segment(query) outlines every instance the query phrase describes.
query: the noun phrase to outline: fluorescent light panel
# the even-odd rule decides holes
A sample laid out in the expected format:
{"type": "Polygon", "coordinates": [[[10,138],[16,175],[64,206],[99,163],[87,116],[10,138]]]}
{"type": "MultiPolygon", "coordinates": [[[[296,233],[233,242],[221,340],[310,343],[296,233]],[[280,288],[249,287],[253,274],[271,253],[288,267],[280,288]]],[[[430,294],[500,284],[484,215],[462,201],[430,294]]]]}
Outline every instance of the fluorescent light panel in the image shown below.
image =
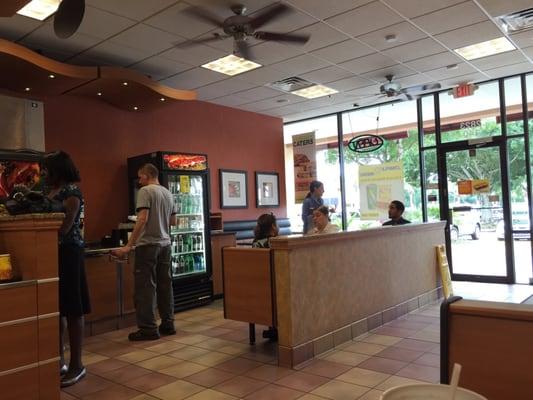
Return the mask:
{"type": "Polygon", "coordinates": [[[231,54],[227,56],[202,65],[202,67],[210,70],[232,76],[252,70],[262,66],[262,65],[246,59],[231,54]]]}
{"type": "Polygon", "coordinates": [[[456,49],[454,49],[455,52],[467,60],[472,60],[509,51],[516,50],[514,46],[508,39],[504,37],[499,38],[490,40],[471,45],[456,49]]]}
{"type": "Polygon", "coordinates": [[[334,89],[318,84],[291,92],[290,93],[306,98],[311,99],[320,97],[333,94],[338,93],[338,91],[334,89]]]}
{"type": "Polygon", "coordinates": [[[35,19],[40,20],[44,20],[52,14],[56,12],[61,0],[33,0],[25,6],[16,13],[22,15],[35,19]]]}

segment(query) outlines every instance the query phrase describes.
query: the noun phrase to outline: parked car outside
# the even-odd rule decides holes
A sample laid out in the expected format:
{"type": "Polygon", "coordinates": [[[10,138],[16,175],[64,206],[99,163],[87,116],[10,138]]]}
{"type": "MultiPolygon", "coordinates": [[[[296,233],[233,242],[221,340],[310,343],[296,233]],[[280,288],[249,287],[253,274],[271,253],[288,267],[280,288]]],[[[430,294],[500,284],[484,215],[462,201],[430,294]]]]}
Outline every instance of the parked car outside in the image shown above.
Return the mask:
{"type": "MultiPolygon", "coordinates": [[[[529,215],[527,204],[515,204],[512,208],[512,219],[513,239],[517,240],[519,239],[530,240],[530,236],[529,215]]],[[[496,228],[496,236],[498,240],[504,240],[505,236],[505,229],[504,220],[502,219],[498,221],[496,228]]]]}
{"type": "Polygon", "coordinates": [[[469,236],[473,240],[477,240],[480,238],[481,230],[481,216],[478,210],[473,209],[469,206],[452,207],[452,220],[453,222],[450,228],[450,236],[452,241],[458,240],[462,236],[469,236]]]}

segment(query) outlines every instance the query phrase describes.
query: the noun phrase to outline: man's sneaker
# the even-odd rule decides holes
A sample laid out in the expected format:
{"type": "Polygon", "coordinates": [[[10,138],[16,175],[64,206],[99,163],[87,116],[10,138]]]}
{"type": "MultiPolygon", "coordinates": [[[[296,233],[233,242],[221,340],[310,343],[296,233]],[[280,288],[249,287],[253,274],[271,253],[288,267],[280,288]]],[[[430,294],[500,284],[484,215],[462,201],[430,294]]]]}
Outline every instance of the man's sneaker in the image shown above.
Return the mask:
{"type": "Polygon", "coordinates": [[[171,335],[175,335],[176,334],[176,330],[173,325],[174,324],[170,325],[160,325],[158,329],[160,335],[165,336],[171,335]]]}
{"type": "Polygon", "coordinates": [[[139,330],[140,331],[133,332],[128,335],[128,339],[131,341],[139,341],[156,340],[160,338],[160,334],[156,332],[152,333],[146,333],[139,330]]]}

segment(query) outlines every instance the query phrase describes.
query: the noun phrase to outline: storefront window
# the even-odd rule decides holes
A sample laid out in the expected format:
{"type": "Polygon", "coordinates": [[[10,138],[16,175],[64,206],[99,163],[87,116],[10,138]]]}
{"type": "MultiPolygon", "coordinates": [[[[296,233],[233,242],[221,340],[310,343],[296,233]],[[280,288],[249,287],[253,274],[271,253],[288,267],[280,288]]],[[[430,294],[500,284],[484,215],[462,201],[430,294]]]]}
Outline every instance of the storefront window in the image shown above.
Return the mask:
{"type": "Polygon", "coordinates": [[[428,221],[440,221],[439,182],[437,168],[437,158],[436,149],[430,149],[423,152],[425,171],[425,176],[427,212],[428,221]]]}
{"type": "Polygon", "coordinates": [[[422,107],[422,117],[423,121],[422,125],[423,129],[423,140],[422,147],[434,146],[436,145],[435,124],[434,99],[434,95],[428,95],[421,98],[422,107]]]}
{"type": "Polygon", "coordinates": [[[329,206],[331,213],[331,221],[341,227],[342,223],[342,215],[340,181],[340,170],[338,152],[338,139],[337,119],[335,115],[284,125],[285,160],[287,203],[287,214],[291,221],[292,231],[301,232],[304,226],[301,217],[302,200],[296,199],[296,184],[307,190],[313,174],[320,181],[324,183],[324,190],[323,198],[324,204],[329,206]],[[293,136],[314,132],[316,155],[316,173],[312,170],[308,173],[299,171],[300,176],[295,176],[295,166],[293,148],[293,136]]]}
{"type": "Polygon", "coordinates": [[[417,123],[416,101],[409,101],[382,105],[349,112],[343,114],[344,159],[345,163],[347,216],[349,229],[357,229],[380,225],[388,219],[387,211],[390,200],[401,200],[406,206],[404,217],[412,221],[422,221],[419,166],[419,153],[417,123]],[[348,148],[349,141],[364,135],[377,135],[384,139],[383,147],[371,152],[355,152],[348,148]]]}
{"type": "Polygon", "coordinates": [[[489,83],[479,84],[473,95],[456,99],[451,95],[451,91],[447,91],[439,93],[440,110],[441,140],[443,143],[461,140],[494,136],[501,134],[499,93],[497,80],[489,83]]]}
{"type": "Polygon", "coordinates": [[[511,78],[504,79],[505,99],[507,128],[507,135],[511,136],[524,133],[523,126],[522,97],[521,84],[520,77],[515,77],[511,78]]]}

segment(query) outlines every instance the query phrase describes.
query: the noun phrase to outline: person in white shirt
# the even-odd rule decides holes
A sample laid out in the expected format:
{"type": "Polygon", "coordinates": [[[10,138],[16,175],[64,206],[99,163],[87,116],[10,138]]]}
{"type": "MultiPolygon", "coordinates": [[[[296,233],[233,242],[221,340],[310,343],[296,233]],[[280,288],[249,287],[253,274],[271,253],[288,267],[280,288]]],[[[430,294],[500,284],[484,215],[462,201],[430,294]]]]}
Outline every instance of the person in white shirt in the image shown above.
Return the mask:
{"type": "Polygon", "coordinates": [[[311,232],[311,234],[315,234],[334,233],[339,231],[339,226],[335,225],[330,222],[329,214],[329,210],[327,206],[321,206],[313,211],[313,221],[314,227],[311,232]]]}

